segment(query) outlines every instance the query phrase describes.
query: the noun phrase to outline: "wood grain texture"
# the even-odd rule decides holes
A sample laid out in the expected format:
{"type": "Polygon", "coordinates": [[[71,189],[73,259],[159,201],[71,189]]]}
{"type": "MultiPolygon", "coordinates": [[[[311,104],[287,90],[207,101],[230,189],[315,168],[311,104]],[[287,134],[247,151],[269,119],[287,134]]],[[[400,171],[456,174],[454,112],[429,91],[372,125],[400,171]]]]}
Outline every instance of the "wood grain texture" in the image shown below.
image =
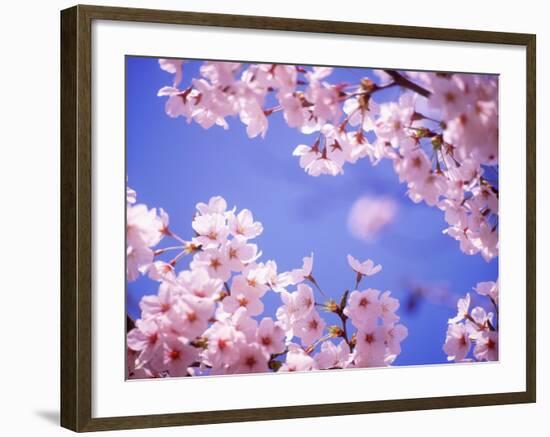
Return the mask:
{"type": "Polygon", "coordinates": [[[89,6],[76,6],[61,12],[61,330],[61,425],[75,431],[91,431],[215,423],[359,414],[383,412],[536,402],[536,234],[535,229],[536,197],[535,193],[536,91],[535,69],[536,45],[535,35],[527,34],[340,22],[264,17],[89,6]],[[508,44],[526,47],[527,55],[527,260],[527,351],[526,388],[525,392],[362,402],[266,408],[108,418],[92,418],[92,283],[92,233],[91,64],[91,24],[93,20],[110,20],[304,32],[481,43],[508,44]]]}

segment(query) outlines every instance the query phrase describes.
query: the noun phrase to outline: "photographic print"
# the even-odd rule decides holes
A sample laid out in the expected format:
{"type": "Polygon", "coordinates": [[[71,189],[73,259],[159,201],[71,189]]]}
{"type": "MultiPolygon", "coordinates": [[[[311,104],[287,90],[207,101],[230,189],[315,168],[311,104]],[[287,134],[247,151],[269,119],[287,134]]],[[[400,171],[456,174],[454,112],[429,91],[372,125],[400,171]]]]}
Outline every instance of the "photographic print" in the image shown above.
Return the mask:
{"type": "Polygon", "coordinates": [[[335,66],[290,65],[213,60],[125,56],[126,184],[126,375],[128,379],[211,376],[259,373],[335,371],[367,367],[445,365],[498,361],[499,329],[498,265],[499,231],[498,75],[335,66]]]}

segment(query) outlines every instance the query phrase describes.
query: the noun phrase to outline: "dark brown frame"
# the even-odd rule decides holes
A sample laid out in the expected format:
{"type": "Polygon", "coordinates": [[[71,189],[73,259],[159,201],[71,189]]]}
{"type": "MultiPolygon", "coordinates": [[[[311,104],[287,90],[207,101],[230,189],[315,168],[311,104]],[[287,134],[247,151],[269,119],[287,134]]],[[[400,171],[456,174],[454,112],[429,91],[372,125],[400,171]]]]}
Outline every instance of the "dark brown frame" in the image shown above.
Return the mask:
{"type": "Polygon", "coordinates": [[[80,5],[61,11],[61,425],[77,432],[183,425],[343,415],[536,402],[536,244],[535,240],[536,192],[535,118],[536,112],[536,36],[526,34],[341,22],[155,10],[87,6],[80,5]],[[91,104],[91,25],[93,20],[107,20],[291,31],[500,44],[524,46],[526,50],[527,143],[527,284],[527,312],[526,391],[520,392],[313,405],[169,414],[91,418],[92,369],[91,364],[92,337],[91,297],[92,227],[91,202],[92,197],[91,104]]]}

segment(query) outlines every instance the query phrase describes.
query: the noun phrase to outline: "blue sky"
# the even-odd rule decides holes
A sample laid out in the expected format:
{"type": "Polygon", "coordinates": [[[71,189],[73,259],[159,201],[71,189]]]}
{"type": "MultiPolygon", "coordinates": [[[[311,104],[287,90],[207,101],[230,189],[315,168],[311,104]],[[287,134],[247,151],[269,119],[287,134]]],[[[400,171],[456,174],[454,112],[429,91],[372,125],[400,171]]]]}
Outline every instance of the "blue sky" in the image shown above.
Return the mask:
{"type": "MultiPolygon", "coordinates": [[[[172,83],[172,76],[160,69],[156,58],[127,56],[126,63],[126,158],[128,185],[137,191],[139,203],[164,208],[170,216],[170,227],[185,239],[192,236],[191,222],[197,201],[207,202],[211,196],[222,195],[231,206],[250,209],[264,227],[264,233],[255,241],[263,252],[262,260],[275,259],[281,271],[301,267],[301,258],[315,252],[314,276],[327,294],[339,300],[344,290],[353,286],[354,276],[345,260],[348,253],[361,260],[369,258],[383,265],[382,273],[363,281],[362,286],[389,290],[402,301],[401,320],[409,329],[409,336],[402,344],[403,351],[394,364],[405,365],[447,362],[442,350],[448,318],[457,313],[454,309],[424,301],[413,311],[406,311],[404,303],[409,297],[410,283],[446,283],[457,298],[469,291],[478,282],[498,279],[498,258],[488,263],[479,256],[468,256],[460,252],[457,242],[440,232],[446,227],[441,210],[408,200],[405,185],[399,183],[389,161],[374,167],[366,159],[345,167],[345,174],[337,177],[325,176],[314,178],[305,173],[291,153],[297,144],[313,144],[316,137],[304,135],[286,125],[280,113],[272,114],[266,138],[248,139],[244,125],[237,119],[229,119],[229,131],[216,126],[206,131],[195,123],[187,124],[183,118],[172,119],[164,113],[165,98],[156,97],[157,90],[172,83]],[[374,243],[367,244],[352,237],[346,228],[347,214],[355,200],[364,194],[392,196],[399,206],[397,218],[374,243]]],[[[127,285],[127,312],[134,318],[139,317],[138,303],[142,295],[156,294],[158,284],[144,277],[127,285]]],[[[358,82],[360,77],[373,75],[367,70],[339,68],[328,78],[332,81],[358,82]]],[[[274,293],[265,296],[265,315],[274,316],[281,299],[274,293]]],[[[199,62],[189,62],[184,66],[184,85],[197,75],[199,62]]],[[[376,97],[382,101],[395,98],[397,89],[376,97]]]]}

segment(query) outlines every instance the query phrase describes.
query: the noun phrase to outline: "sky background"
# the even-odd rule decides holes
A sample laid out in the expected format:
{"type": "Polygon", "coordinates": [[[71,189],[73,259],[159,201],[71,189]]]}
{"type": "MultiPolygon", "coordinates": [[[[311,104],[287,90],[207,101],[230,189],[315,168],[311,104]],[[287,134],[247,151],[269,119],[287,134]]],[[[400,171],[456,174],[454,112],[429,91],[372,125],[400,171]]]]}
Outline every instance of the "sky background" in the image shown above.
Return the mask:
{"type": "MultiPolygon", "coordinates": [[[[353,287],[355,277],[347,262],[347,253],[362,261],[370,257],[384,269],[372,278],[363,279],[360,289],[371,287],[390,291],[402,302],[398,314],[410,333],[402,345],[402,353],[393,364],[404,365],[447,363],[443,348],[448,319],[456,314],[456,308],[429,301],[412,299],[411,290],[415,284],[447,286],[453,295],[453,301],[470,291],[477,282],[497,280],[498,274],[498,257],[487,263],[480,255],[470,256],[461,253],[457,241],[441,233],[446,227],[442,212],[423,203],[415,204],[406,196],[406,185],[400,184],[389,160],[373,167],[367,158],[345,166],[343,175],[334,177],[325,175],[315,178],[307,175],[291,153],[298,144],[313,144],[316,135],[304,135],[286,125],[281,113],[270,115],[267,136],[248,139],[244,125],[236,118],[228,118],[229,131],[217,126],[205,130],[193,121],[190,125],[182,118],[170,118],[164,111],[165,98],[157,97],[157,91],[164,86],[171,86],[173,76],[159,68],[157,58],[127,56],[126,62],[126,158],[128,185],[137,191],[137,200],[151,208],[163,207],[170,216],[170,228],[187,240],[193,236],[191,225],[196,203],[207,202],[213,196],[222,195],[230,208],[249,209],[264,228],[264,233],[253,241],[263,252],[262,261],[275,260],[280,272],[301,267],[303,257],[314,253],[314,276],[327,295],[339,301],[344,290],[353,287]],[[398,212],[394,222],[385,229],[376,241],[368,244],[353,237],[347,229],[347,217],[352,204],[363,195],[392,197],[398,204],[398,212]]],[[[143,295],[157,293],[158,283],[144,277],[127,284],[127,311],[132,318],[139,318],[139,301],[143,295]]],[[[331,82],[346,81],[356,83],[364,76],[374,77],[370,70],[339,68],[327,79],[331,82]]],[[[281,303],[278,295],[269,291],[264,298],[265,310],[263,316],[273,316],[281,303]]],[[[182,90],[198,73],[199,61],[184,64],[182,90]]],[[[396,98],[398,89],[375,95],[379,102],[396,98]]],[[[337,323],[337,317],[321,313],[329,324],[337,323]]],[[[173,240],[165,238],[158,247],[173,245],[173,240]]],[[[187,267],[189,258],[178,264],[180,270],[187,267]]],[[[485,303],[474,296],[474,303],[485,303]]]]}

